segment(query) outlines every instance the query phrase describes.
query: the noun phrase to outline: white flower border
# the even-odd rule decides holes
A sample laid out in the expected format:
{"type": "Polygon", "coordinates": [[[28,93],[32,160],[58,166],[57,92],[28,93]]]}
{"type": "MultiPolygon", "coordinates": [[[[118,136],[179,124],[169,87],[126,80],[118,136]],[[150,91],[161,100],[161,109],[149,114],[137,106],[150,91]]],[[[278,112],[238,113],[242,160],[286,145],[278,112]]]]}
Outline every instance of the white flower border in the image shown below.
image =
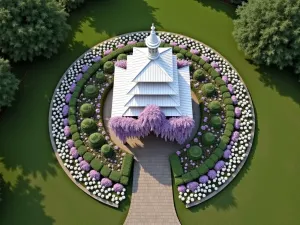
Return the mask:
{"type": "MultiPolygon", "coordinates": [[[[125,187],[121,193],[114,193],[112,188],[105,188],[101,186],[100,181],[96,181],[90,178],[87,172],[80,169],[78,160],[74,160],[70,154],[69,149],[66,143],[66,138],[63,131],[63,122],[62,109],[65,104],[65,95],[69,92],[69,88],[76,78],[76,73],[81,71],[82,66],[87,64],[92,66],[92,59],[107,50],[113,48],[113,45],[125,44],[129,41],[143,41],[149,35],[149,31],[141,31],[121,35],[107,40],[97,45],[90,49],[78,58],[67,70],[59,81],[52,98],[49,114],[49,130],[52,146],[56,156],[61,166],[75,184],[89,195],[97,200],[101,202],[117,208],[120,202],[125,199],[125,187]],[[84,182],[84,186],[80,183],[77,181],[84,182]]],[[[242,109],[241,124],[240,130],[243,130],[240,135],[238,143],[243,145],[237,148],[237,142],[232,149],[232,154],[230,160],[214,180],[208,182],[208,185],[199,185],[198,189],[193,193],[188,190],[184,193],[179,193],[179,198],[186,203],[187,208],[194,206],[203,202],[214,196],[228,185],[237,174],[244,164],[250,152],[254,135],[255,125],[255,116],[252,101],[249,93],[241,78],[231,64],[223,57],[218,53],[209,47],[198,41],[182,35],[168,32],[157,32],[160,37],[168,43],[172,41],[177,43],[187,45],[188,48],[200,50],[213,61],[217,62],[222,69],[222,75],[227,75],[229,83],[233,85],[235,90],[239,91],[235,94],[238,100],[238,106],[242,109]],[[244,122],[252,117],[252,123],[244,122]]]]}

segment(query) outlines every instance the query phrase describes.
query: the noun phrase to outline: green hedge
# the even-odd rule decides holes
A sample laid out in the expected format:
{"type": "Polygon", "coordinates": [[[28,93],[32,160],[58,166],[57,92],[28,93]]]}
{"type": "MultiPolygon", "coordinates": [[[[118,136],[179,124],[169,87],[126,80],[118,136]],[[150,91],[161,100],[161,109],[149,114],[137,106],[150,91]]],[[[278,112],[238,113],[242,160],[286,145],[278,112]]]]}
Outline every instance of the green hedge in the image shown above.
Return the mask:
{"type": "Polygon", "coordinates": [[[126,154],[124,157],[121,169],[121,174],[129,177],[130,175],[133,162],[133,155],[129,154],[126,154]]]}
{"type": "Polygon", "coordinates": [[[220,141],[217,147],[218,148],[222,150],[225,150],[227,146],[228,145],[224,142],[220,141]]]}
{"type": "Polygon", "coordinates": [[[222,158],[223,154],[223,150],[219,148],[216,148],[214,152],[214,153],[220,160],[222,158]]]}
{"type": "Polygon", "coordinates": [[[93,169],[99,172],[102,168],[104,165],[100,160],[101,159],[95,158],[91,161],[91,163],[90,164],[93,169]]]}
{"type": "Polygon", "coordinates": [[[211,68],[213,67],[208,63],[205,63],[203,66],[203,68],[207,71],[211,68]]]}
{"type": "Polygon", "coordinates": [[[76,119],[75,115],[72,115],[68,116],[68,121],[69,125],[75,125],[76,123],[76,119]]]}
{"type": "Polygon", "coordinates": [[[80,134],[77,132],[72,135],[72,139],[74,142],[80,139],[80,134]]]}
{"type": "Polygon", "coordinates": [[[118,171],[112,171],[109,176],[109,180],[110,179],[115,182],[119,182],[121,178],[121,173],[118,171]]]}
{"type": "Polygon", "coordinates": [[[222,96],[224,99],[227,98],[231,98],[231,96],[230,92],[224,92],[222,95],[222,96]]]}
{"type": "Polygon", "coordinates": [[[71,115],[75,115],[76,113],[76,108],[74,107],[69,107],[69,110],[68,115],[70,116],[71,115]]]}
{"type": "Polygon", "coordinates": [[[199,176],[203,175],[207,173],[209,169],[206,164],[204,164],[200,165],[197,169],[197,170],[199,174],[199,176]]]}
{"type": "Polygon", "coordinates": [[[175,53],[179,53],[181,49],[179,46],[174,46],[173,49],[174,54],[175,53]]]}
{"type": "Polygon", "coordinates": [[[222,94],[226,92],[229,92],[229,89],[225,86],[227,85],[222,85],[221,87],[220,85],[220,90],[222,94]]]}
{"type": "Polygon", "coordinates": [[[184,183],[186,183],[190,182],[194,180],[190,172],[186,173],[182,175],[182,180],[183,178],[184,183]]]}
{"type": "Polygon", "coordinates": [[[178,186],[184,184],[184,180],[180,177],[175,177],[174,180],[175,185],[178,186]]]}
{"type": "Polygon", "coordinates": [[[192,53],[188,51],[188,52],[185,53],[185,56],[189,58],[191,58],[193,54],[192,53]]]}
{"type": "Polygon", "coordinates": [[[77,125],[73,124],[75,125],[71,125],[70,127],[70,131],[72,135],[73,134],[77,132],[78,132],[78,128],[77,125]]]}
{"type": "Polygon", "coordinates": [[[74,144],[76,148],[79,148],[82,144],[83,146],[83,142],[81,140],[77,140],[77,142],[76,140],[74,144]]]}
{"type": "Polygon", "coordinates": [[[106,165],[104,165],[101,170],[100,172],[102,176],[106,177],[110,177],[109,176],[111,172],[111,169],[106,165]]]}
{"type": "Polygon", "coordinates": [[[221,77],[216,77],[215,79],[216,83],[218,86],[224,85],[227,84],[223,81],[221,77]]]}
{"type": "Polygon", "coordinates": [[[226,117],[234,117],[235,115],[233,111],[226,111],[226,117]]]}
{"type": "Polygon", "coordinates": [[[202,66],[206,63],[204,59],[203,61],[203,59],[199,57],[199,64],[202,66]]]}
{"type": "Polygon", "coordinates": [[[229,131],[233,132],[234,128],[235,127],[231,124],[228,124],[225,126],[225,130],[229,130],[229,131]]]}
{"type": "Polygon", "coordinates": [[[210,159],[214,162],[214,165],[219,159],[219,157],[217,155],[213,154],[211,154],[209,158],[210,159]]]}
{"type": "Polygon", "coordinates": [[[193,54],[191,58],[193,60],[191,61],[198,62],[199,62],[200,58],[200,57],[194,54],[193,54]]]}
{"type": "Polygon", "coordinates": [[[126,176],[121,176],[120,181],[120,183],[124,185],[128,185],[129,181],[129,178],[126,176]]]}
{"type": "Polygon", "coordinates": [[[82,156],[87,152],[87,148],[83,145],[79,146],[77,149],[78,153],[82,156]]]}
{"type": "Polygon", "coordinates": [[[183,170],[178,156],[175,153],[171,155],[170,156],[169,158],[173,174],[174,177],[178,177],[183,175],[183,170]]]}
{"type": "Polygon", "coordinates": [[[84,160],[90,163],[95,157],[91,152],[86,152],[83,156],[84,160]]]}
{"type": "Polygon", "coordinates": [[[194,169],[190,171],[191,177],[192,175],[193,180],[198,179],[200,175],[197,170],[198,169],[194,169]]]}
{"type": "Polygon", "coordinates": [[[205,160],[204,164],[210,169],[212,169],[213,168],[215,164],[213,160],[209,158],[205,160]]]}

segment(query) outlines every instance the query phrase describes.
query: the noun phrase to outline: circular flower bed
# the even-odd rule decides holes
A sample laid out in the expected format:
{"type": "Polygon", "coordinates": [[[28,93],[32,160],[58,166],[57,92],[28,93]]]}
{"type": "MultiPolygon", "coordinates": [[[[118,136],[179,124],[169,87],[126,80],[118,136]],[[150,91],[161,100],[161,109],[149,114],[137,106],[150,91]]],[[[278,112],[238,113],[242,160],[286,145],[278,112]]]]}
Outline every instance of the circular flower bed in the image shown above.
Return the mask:
{"type": "MultiPolygon", "coordinates": [[[[148,36],[150,32],[138,32],[119,36],[106,41],[94,47],[73,63],[63,76],[56,88],[51,104],[49,118],[49,127],[52,144],[60,163],[73,181],[81,188],[93,197],[102,202],[117,207],[121,201],[125,199],[125,187],[128,183],[133,160],[132,156],[121,151],[111,140],[104,126],[102,116],[103,106],[107,93],[111,90],[115,65],[126,69],[127,55],[132,54],[132,47],[145,47],[144,39],[148,36]]],[[[200,103],[202,120],[197,134],[185,148],[170,157],[174,179],[179,191],[178,197],[189,207],[201,203],[220,191],[233,179],[244,163],[250,151],[254,134],[255,124],[255,117],[251,98],[246,87],[235,70],[225,59],[213,50],[201,43],[187,37],[165,32],[158,32],[162,42],[161,47],[173,47],[173,54],[180,55],[177,63],[178,67],[190,66],[191,76],[191,86],[200,103]],[[196,157],[192,159],[188,157],[188,149],[195,145],[201,148],[201,155],[199,150],[196,157]]]]}

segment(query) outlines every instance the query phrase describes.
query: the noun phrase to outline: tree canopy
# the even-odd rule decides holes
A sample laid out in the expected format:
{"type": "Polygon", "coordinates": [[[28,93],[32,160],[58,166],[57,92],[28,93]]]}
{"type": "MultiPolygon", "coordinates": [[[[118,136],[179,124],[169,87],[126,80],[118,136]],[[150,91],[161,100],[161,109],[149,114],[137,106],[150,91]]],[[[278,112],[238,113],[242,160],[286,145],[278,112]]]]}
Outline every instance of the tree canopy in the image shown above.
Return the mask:
{"type": "Polygon", "coordinates": [[[70,27],[66,22],[68,14],[64,10],[63,6],[54,0],[0,0],[0,28],[1,32],[0,45],[1,52],[8,57],[15,61],[26,60],[31,60],[37,56],[44,56],[48,58],[57,52],[59,46],[66,38],[70,27]]]}
{"type": "Polygon", "coordinates": [[[238,44],[239,48],[243,50],[247,56],[251,58],[255,62],[259,64],[264,64],[268,65],[275,64],[281,69],[287,66],[291,66],[295,68],[295,73],[300,73],[300,0],[249,0],[248,2],[237,8],[238,19],[234,20],[234,28],[233,35],[238,44]]]}
{"type": "Polygon", "coordinates": [[[17,89],[18,89],[19,81],[15,76],[15,75],[11,73],[10,68],[9,61],[2,58],[0,58],[0,109],[3,107],[7,106],[11,106],[11,102],[14,100],[14,96],[17,89]]]}

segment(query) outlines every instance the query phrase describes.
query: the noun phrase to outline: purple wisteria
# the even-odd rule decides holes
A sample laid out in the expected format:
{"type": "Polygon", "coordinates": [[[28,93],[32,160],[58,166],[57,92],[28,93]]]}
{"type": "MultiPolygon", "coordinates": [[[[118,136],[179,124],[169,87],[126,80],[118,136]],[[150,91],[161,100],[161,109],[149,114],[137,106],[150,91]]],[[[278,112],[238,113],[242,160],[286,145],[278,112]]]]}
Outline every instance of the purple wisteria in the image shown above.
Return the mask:
{"type": "Polygon", "coordinates": [[[182,59],[183,60],[177,59],[177,67],[180,68],[190,65],[190,62],[186,60],[182,59]]]}
{"type": "Polygon", "coordinates": [[[178,188],[178,192],[185,192],[186,190],[186,189],[185,185],[182,185],[178,186],[177,190],[178,188]]]}
{"type": "Polygon", "coordinates": [[[194,120],[189,117],[173,117],[168,120],[165,115],[158,106],[154,105],[148,105],[139,115],[138,119],[134,119],[129,117],[112,117],[109,122],[109,125],[112,130],[121,141],[125,142],[127,138],[140,138],[149,135],[152,131],[156,136],[160,136],[166,140],[176,141],[180,144],[183,144],[185,140],[189,137],[195,124],[194,120]]]}
{"type": "Polygon", "coordinates": [[[211,60],[209,58],[204,55],[201,55],[201,57],[205,62],[209,62],[211,60]]]}
{"type": "Polygon", "coordinates": [[[104,56],[108,55],[114,50],[112,49],[107,49],[109,50],[105,50],[103,54],[104,54],[104,56]]]}
{"type": "Polygon", "coordinates": [[[125,69],[127,68],[127,60],[118,60],[115,62],[115,66],[125,69]]]}
{"type": "Polygon", "coordinates": [[[208,182],[209,178],[207,177],[209,176],[204,175],[200,176],[199,181],[199,182],[203,184],[208,182]]]}
{"type": "Polygon", "coordinates": [[[68,115],[69,110],[69,106],[68,105],[64,105],[62,111],[62,113],[64,117],[68,115]]]}
{"type": "Polygon", "coordinates": [[[84,73],[88,70],[89,66],[90,65],[85,64],[87,65],[83,65],[82,68],[82,72],[84,73]]]}
{"type": "Polygon", "coordinates": [[[70,153],[74,159],[78,158],[79,156],[79,154],[76,148],[74,147],[73,146],[70,150],[70,153]]]}
{"type": "Polygon", "coordinates": [[[81,169],[88,172],[90,169],[90,165],[87,161],[83,160],[81,161],[80,161],[79,165],[81,169]]]}

